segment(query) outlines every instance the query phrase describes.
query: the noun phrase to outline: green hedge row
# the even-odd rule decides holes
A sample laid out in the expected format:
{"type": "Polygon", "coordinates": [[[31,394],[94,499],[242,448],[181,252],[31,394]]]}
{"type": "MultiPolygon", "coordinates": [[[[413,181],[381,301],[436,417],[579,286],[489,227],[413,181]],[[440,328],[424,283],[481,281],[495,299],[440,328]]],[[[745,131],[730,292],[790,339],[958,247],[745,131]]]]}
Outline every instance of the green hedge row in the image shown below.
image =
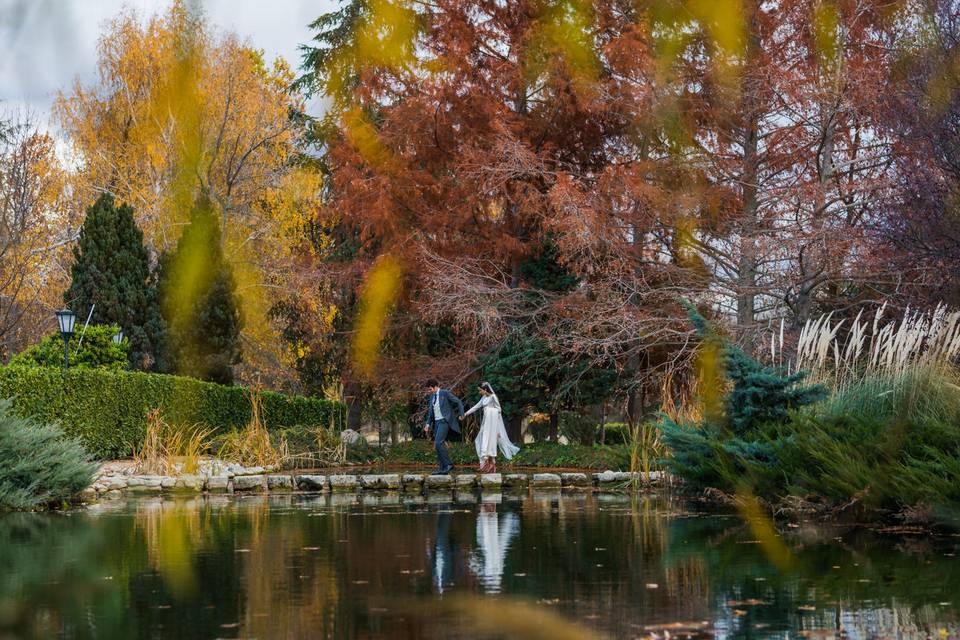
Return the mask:
{"type": "MultiPolygon", "coordinates": [[[[178,424],[202,424],[223,432],[245,425],[250,417],[250,403],[245,388],[219,385],[185,377],[99,369],[63,369],[40,367],[0,366],[0,397],[12,399],[15,411],[24,416],[32,416],[41,421],[59,423],[67,434],[79,437],[93,454],[102,458],[127,457],[142,441],[146,426],[146,416],[150,410],[159,408],[167,422],[178,424]]],[[[262,395],[263,419],[270,430],[299,425],[339,425],[343,411],[342,404],[322,399],[290,396],[264,391],[262,395]]]]}

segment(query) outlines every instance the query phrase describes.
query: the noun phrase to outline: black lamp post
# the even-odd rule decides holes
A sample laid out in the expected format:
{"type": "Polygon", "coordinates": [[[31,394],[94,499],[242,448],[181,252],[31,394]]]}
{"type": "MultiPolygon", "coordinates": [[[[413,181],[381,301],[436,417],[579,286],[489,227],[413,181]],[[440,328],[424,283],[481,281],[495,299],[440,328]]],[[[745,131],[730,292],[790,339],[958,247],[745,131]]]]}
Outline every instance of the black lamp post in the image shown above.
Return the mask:
{"type": "Polygon", "coordinates": [[[69,365],[69,339],[73,333],[76,316],[73,312],[68,309],[56,311],[56,315],[61,335],[64,341],[65,354],[64,367],[66,370],[69,365]]]}
{"type": "Polygon", "coordinates": [[[112,341],[119,346],[122,342],[124,335],[123,336],[123,331],[124,330],[120,329],[117,334],[116,334],[112,337],[112,341]]]}

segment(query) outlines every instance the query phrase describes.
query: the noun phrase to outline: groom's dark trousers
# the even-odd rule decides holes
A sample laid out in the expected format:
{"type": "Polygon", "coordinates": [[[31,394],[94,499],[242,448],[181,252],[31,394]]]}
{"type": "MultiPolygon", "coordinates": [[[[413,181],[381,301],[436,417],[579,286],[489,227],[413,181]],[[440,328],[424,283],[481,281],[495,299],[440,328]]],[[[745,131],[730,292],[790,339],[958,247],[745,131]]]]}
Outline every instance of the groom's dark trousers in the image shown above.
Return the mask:
{"type": "Polygon", "coordinates": [[[449,471],[453,466],[445,445],[449,430],[449,423],[445,420],[441,419],[434,422],[434,437],[435,447],[438,459],[440,470],[444,472],[449,471]]]}

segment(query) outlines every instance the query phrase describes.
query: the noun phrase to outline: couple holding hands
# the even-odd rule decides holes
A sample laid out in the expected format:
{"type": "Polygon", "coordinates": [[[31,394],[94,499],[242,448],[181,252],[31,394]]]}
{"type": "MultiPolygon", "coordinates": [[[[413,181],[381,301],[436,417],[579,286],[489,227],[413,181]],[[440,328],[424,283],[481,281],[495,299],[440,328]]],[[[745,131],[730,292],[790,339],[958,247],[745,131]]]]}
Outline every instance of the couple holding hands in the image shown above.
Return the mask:
{"type": "Polygon", "coordinates": [[[439,467],[435,474],[446,475],[454,468],[445,445],[450,430],[460,433],[460,420],[482,409],[483,413],[481,428],[475,439],[475,445],[480,464],[480,473],[496,473],[495,460],[499,449],[509,461],[520,449],[511,443],[508,437],[502,415],[500,403],[490,384],[486,382],[481,383],[478,388],[481,395],[480,401],[465,413],[462,400],[446,389],[441,388],[436,380],[429,380],[426,385],[430,393],[427,399],[426,421],[424,432],[429,434],[432,430],[439,467]]]}

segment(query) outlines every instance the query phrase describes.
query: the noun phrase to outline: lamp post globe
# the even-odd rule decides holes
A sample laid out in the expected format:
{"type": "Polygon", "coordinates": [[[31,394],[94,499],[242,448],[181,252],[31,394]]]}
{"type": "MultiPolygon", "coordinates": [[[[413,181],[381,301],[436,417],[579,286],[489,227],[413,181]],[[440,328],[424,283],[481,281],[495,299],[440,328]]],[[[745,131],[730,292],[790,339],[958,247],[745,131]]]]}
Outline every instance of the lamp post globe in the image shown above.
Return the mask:
{"type": "Polygon", "coordinates": [[[59,330],[64,341],[64,369],[68,368],[69,364],[69,339],[73,333],[76,316],[70,309],[64,309],[55,312],[58,323],[59,330]]]}
{"type": "Polygon", "coordinates": [[[118,345],[120,345],[121,344],[123,340],[124,334],[122,329],[120,329],[112,338],[113,342],[118,345]]]}

